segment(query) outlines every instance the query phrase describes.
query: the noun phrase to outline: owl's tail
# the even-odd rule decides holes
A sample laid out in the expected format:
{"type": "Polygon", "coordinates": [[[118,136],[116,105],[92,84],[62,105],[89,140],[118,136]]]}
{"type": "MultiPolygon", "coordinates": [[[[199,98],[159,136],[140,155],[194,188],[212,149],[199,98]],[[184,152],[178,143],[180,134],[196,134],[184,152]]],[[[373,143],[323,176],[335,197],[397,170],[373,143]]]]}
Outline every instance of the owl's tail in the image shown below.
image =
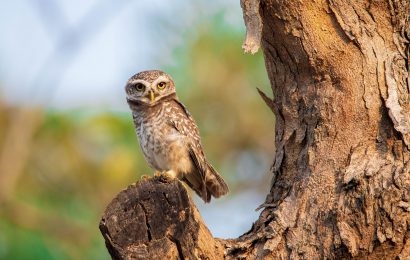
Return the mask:
{"type": "Polygon", "coordinates": [[[205,179],[201,178],[200,172],[187,174],[183,176],[182,180],[187,183],[190,188],[194,190],[206,203],[210,202],[212,196],[218,198],[228,193],[229,189],[227,185],[220,175],[216,171],[209,163],[205,163],[207,164],[207,170],[205,175],[205,179]]]}
{"type": "Polygon", "coordinates": [[[227,185],[223,179],[213,167],[208,163],[207,162],[208,170],[205,177],[205,183],[207,194],[207,198],[206,202],[209,202],[211,199],[211,195],[216,198],[218,198],[224,195],[226,195],[229,191],[229,189],[227,185]]]}

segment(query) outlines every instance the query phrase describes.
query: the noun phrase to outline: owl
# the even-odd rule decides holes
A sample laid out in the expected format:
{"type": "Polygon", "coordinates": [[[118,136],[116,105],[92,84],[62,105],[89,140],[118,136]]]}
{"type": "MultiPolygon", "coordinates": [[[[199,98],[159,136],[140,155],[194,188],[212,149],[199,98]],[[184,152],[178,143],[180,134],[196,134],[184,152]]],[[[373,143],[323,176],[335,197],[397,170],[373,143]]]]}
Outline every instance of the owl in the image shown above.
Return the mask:
{"type": "Polygon", "coordinates": [[[158,70],[151,70],[138,73],[129,79],[125,87],[127,103],[131,109],[138,139],[145,159],[151,168],[183,181],[191,188],[206,202],[210,202],[212,196],[217,198],[228,193],[229,189],[226,183],[205,157],[202,147],[198,128],[193,118],[181,101],[177,97],[175,85],[170,75],[158,70]]]}

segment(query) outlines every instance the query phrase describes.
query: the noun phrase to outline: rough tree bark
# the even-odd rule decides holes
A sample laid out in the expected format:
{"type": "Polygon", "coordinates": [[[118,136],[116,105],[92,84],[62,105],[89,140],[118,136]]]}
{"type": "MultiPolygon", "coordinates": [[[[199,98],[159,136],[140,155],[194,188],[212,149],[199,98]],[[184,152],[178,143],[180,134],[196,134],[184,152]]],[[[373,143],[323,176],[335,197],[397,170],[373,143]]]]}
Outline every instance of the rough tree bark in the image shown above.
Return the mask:
{"type": "Polygon", "coordinates": [[[225,240],[213,238],[200,219],[197,210],[178,181],[171,181],[166,185],[155,179],[141,182],[120,193],[108,207],[100,226],[112,256],[120,258],[143,258],[159,248],[157,257],[194,258],[208,258],[324,259],[356,258],[381,259],[410,259],[410,81],[409,76],[410,0],[373,1],[369,0],[319,0],[315,1],[241,0],[247,32],[244,50],[254,53],[262,47],[273,92],[274,101],[261,94],[276,116],[276,153],[271,170],[272,184],[259,218],[248,232],[237,239],[225,240]],[[140,231],[129,234],[128,228],[116,229],[119,225],[144,222],[140,231]],[[119,222],[116,218],[122,214],[124,207],[131,211],[119,222]],[[159,228],[163,231],[158,236],[148,232],[159,228]],[[134,248],[144,248],[141,254],[135,254],[134,248]],[[144,199],[140,194],[145,192],[152,194],[144,199]],[[184,215],[184,221],[171,217],[184,215]],[[159,198],[168,196],[167,204],[159,198]],[[165,204],[167,210],[161,211],[165,204]]]}

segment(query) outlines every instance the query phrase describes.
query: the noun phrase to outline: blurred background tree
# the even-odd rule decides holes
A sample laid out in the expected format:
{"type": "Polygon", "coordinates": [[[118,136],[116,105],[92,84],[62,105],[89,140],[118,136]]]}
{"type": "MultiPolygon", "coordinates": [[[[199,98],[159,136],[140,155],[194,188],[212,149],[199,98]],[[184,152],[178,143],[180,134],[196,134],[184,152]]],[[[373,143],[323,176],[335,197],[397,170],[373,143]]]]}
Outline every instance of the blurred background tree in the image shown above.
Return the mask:
{"type": "Polygon", "coordinates": [[[123,87],[128,77],[141,70],[156,68],[165,70],[174,77],[180,95],[199,125],[205,149],[214,166],[224,175],[232,191],[227,197],[206,205],[194,198],[207,225],[216,236],[231,237],[244,233],[258,216],[252,207],[263,202],[269,183],[267,174],[274,149],[271,144],[274,137],[272,116],[257,94],[256,88],[269,89],[262,56],[246,56],[242,53],[241,44],[244,34],[241,10],[237,1],[193,1],[188,4],[181,1],[170,3],[166,1],[92,1],[85,3],[80,1],[23,0],[0,4],[0,30],[5,40],[0,45],[0,169],[0,259],[109,259],[98,229],[99,218],[106,205],[116,193],[137,180],[144,174],[152,174],[142,157],[123,93],[123,87]],[[223,225],[228,219],[233,225],[227,227],[223,225]]]}

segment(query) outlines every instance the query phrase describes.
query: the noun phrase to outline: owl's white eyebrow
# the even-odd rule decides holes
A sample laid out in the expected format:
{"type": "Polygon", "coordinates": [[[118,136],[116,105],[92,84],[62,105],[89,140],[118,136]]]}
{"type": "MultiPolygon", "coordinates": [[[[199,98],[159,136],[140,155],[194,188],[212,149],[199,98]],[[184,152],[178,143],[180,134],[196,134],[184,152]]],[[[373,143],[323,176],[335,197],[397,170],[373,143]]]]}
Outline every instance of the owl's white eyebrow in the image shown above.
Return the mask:
{"type": "Polygon", "coordinates": [[[130,80],[128,84],[132,84],[141,83],[145,85],[145,86],[149,86],[150,84],[150,83],[144,80],[138,79],[133,79],[135,80],[130,80]]]}
{"type": "Polygon", "coordinates": [[[159,76],[156,80],[152,82],[152,85],[155,86],[158,84],[156,83],[163,82],[169,82],[169,79],[168,78],[163,76],[159,76]]]}

